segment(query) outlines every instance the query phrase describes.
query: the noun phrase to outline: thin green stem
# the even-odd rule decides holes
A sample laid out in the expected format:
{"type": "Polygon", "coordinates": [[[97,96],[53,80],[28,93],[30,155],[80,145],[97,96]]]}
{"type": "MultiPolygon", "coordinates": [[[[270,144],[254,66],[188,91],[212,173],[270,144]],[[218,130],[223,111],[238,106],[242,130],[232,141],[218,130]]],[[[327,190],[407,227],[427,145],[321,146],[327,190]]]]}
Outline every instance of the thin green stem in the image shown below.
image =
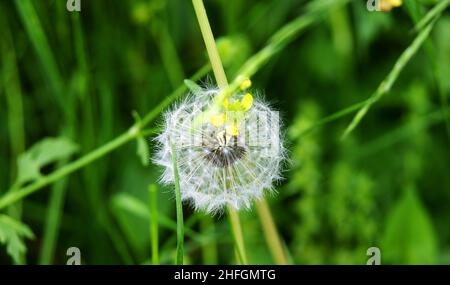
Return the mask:
{"type": "Polygon", "coordinates": [[[30,0],[22,0],[18,1],[14,1],[25,29],[44,68],[46,72],[44,74],[48,77],[51,89],[52,92],[57,102],[60,106],[62,110],[67,111],[64,103],[63,94],[63,81],[57,66],[56,61],[49,44],[46,36],[34,7],[30,0]]]}
{"type": "Polygon", "coordinates": [[[185,77],[181,62],[178,55],[174,44],[166,23],[158,19],[153,20],[155,21],[151,21],[150,29],[158,47],[161,57],[163,65],[167,73],[170,82],[173,88],[175,88],[181,83],[182,83],[185,77]]]}
{"type": "MultiPolygon", "coordinates": [[[[161,102],[151,111],[145,115],[141,121],[141,127],[148,125],[152,121],[165,109],[174,101],[186,92],[187,86],[183,83],[175,90],[161,102]]],[[[209,72],[211,68],[210,64],[205,64],[189,79],[193,81],[197,81],[203,77],[209,72]]]]}
{"type": "MultiPolygon", "coordinates": [[[[51,264],[55,249],[58,236],[58,232],[60,224],[65,195],[66,191],[67,179],[61,179],[54,184],[51,190],[51,195],[49,199],[49,204],[46,215],[46,220],[44,228],[43,240],[39,258],[39,264],[44,265],[51,264]]],[[[62,162],[58,165],[63,165],[67,163],[67,161],[62,162]]]]}
{"type": "MultiPolygon", "coordinates": [[[[445,89],[444,77],[440,68],[440,64],[435,47],[431,39],[429,39],[425,42],[424,47],[427,53],[430,64],[433,72],[434,82],[437,91],[439,95],[442,107],[442,111],[445,115],[446,109],[448,109],[449,104],[445,89]]],[[[422,5],[412,1],[404,3],[409,13],[411,18],[416,24],[424,18],[423,14],[418,7],[422,5]]],[[[447,131],[447,135],[450,140],[450,120],[448,116],[445,122],[447,131]]],[[[437,5],[426,14],[436,16],[440,14],[434,12],[434,11],[438,7],[437,5]]],[[[450,4],[450,0],[446,1],[442,1],[447,3],[445,7],[450,4]]]]}
{"type": "Polygon", "coordinates": [[[292,139],[296,139],[309,133],[319,127],[326,124],[334,121],[345,116],[355,112],[363,106],[365,105],[367,100],[366,100],[359,102],[340,110],[325,117],[315,122],[310,126],[305,129],[300,131],[297,135],[296,135],[290,138],[292,139]]]}
{"type": "Polygon", "coordinates": [[[279,235],[274,221],[272,216],[270,212],[270,208],[265,199],[263,199],[257,202],[257,208],[258,214],[260,218],[264,234],[270,250],[275,261],[276,265],[288,265],[288,259],[286,255],[279,235]]]}
{"type": "Polygon", "coordinates": [[[71,173],[87,165],[122,145],[134,139],[140,131],[136,126],[132,126],[128,131],[101,147],[89,153],[75,161],[60,168],[29,185],[19,189],[13,192],[9,192],[0,199],[0,209],[1,209],[25,197],[71,173]]]}
{"type": "MultiPolygon", "coordinates": [[[[74,172],[100,158],[112,151],[137,137],[142,129],[152,121],[169,105],[186,91],[187,87],[183,84],[165,99],[154,109],[147,114],[139,123],[134,125],[128,130],[111,141],[87,154],[67,165],[58,169],[25,187],[20,188],[13,192],[9,191],[2,197],[0,199],[0,209],[1,209],[27,196],[52,183],[74,172]]],[[[194,81],[206,75],[210,68],[209,65],[205,65],[196,72],[190,79],[194,81]]]]}
{"type": "MultiPolygon", "coordinates": [[[[3,39],[0,44],[1,58],[3,63],[2,68],[3,69],[1,82],[4,87],[7,109],[8,123],[9,143],[11,150],[11,161],[15,162],[19,156],[25,149],[25,132],[24,123],[23,100],[22,92],[20,84],[20,79],[17,64],[16,53],[15,55],[12,39],[7,21],[4,19],[1,23],[3,27],[3,39]]],[[[18,203],[8,208],[8,212],[11,216],[20,221],[22,218],[22,203],[18,203]]],[[[11,165],[10,170],[11,181],[14,181],[17,174],[15,165],[11,165]]],[[[25,254],[20,253],[18,259],[17,264],[25,264],[26,261],[25,254]]]]}
{"type": "Polygon", "coordinates": [[[175,183],[176,205],[177,227],[177,244],[176,265],[183,265],[184,247],[184,231],[183,212],[182,205],[178,171],[176,155],[172,141],[170,140],[172,160],[173,164],[174,179],[175,183]]]}
{"type": "Polygon", "coordinates": [[[148,188],[149,196],[149,216],[150,226],[151,248],[151,257],[153,265],[159,265],[159,250],[158,243],[159,245],[158,232],[158,219],[157,192],[157,188],[155,184],[151,184],[148,188]]]}
{"type": "Polygon", "coordinates": [[[245,247],[239,216],[237,212],[230,206],[228,206],[228,214],[230,222],[233,238],[235,245],[235,249],[238,261],[241,265],[247,265],[248,263],[245,247]]]}
{"type": "MultiPolygon", "coordinates": [[[[193,0],[193,5],[205,44],[216,80],[219,88],[223,89],[228,87],[228,83],[213,35],[206,12],[204,5],[202,0],[193,0]]],[[[235,244],[236,251],[240,264],[247,264],[247,259],[245,251],[243,236],[238,214],[230,205],[228,209],[231,226],[235,244]]],[[[225,168],[223,173],[224,191],[227,191],[226,181],[227,176],[225,168]]]]}
{"type": "Polygon", "coordinates": [[[209,22],[204,5],[202,0],[193,0],[193,5],[205,44],[211,64],[217,83],[219,88],[223,88],[227,87],[228,83],[221,60],[218,51],[211,28],[209,22]]]}
{"type": "MultiPolygon", "coordinates": [[[[63,207],[67,190],[67,179],[62,179],[53,185],[49,198],[48,209],[46,215],[46,221],[44,227],[43,239],[39,257],[39,264],[51,264],[58,239],[59,230],[60,226],[63,207]]],[[[71,18],[74,28],[74,48],[76,52],[78,61],[78,67],[83,74],[87,74],[87,63],[86,54],[84,50],[84,39],[82,33],[81,23],[78,13],[74,13],[71,18]]],[[[84,114],[83,117],[92,119],[92,110],[89,97],[83,109],[84,114]]],[[[66,127],[62,129],[65,136],[74,137],[75,134],[74,127],[66,127]]],[[[93,138],[92,123],[90,122],[82,129],[91,131],[84,137],[93,138]]],[[[70,110],[76,109],[76,100],[72,100],[75,94],[71,94],[70,104],[68,104],[70,110]]],[[[69,126],[75,126],[75,121],[72,115],[65,118],[70,122],[65,122],[69,126]]],[[[66,160],[58,163],[58,167],[62,167],[70,161],[66,160]]],[[[82,93],[86,92],[84,87],[81,92],[82,93]]],[[[94,187],[96,190],[98,187],[94,187]]]]}
{"type": "Polygon", "coordinates": [[[450,3],[450,0],[442,0],[437,3],[415,26],[415,31],[420,31],[436,17],[444,11],[450,3]]]}
{"type": "Polygon", "coordinates": [[[427,27],[422,30],[414,40],[410,46],[404,51],[398,59],[390,72],[384,80],[382,81],[377,89],[366,102],[357,113],[342,135],[342,140],[346,137],[356,128],[363,118],[367,113],[372,105],[379,100],[386,94],[390,91],[393,85],[401,72],[410,60],[417,52],[424,42],[428,37],[434,25],[434,20],[427,27]]]}

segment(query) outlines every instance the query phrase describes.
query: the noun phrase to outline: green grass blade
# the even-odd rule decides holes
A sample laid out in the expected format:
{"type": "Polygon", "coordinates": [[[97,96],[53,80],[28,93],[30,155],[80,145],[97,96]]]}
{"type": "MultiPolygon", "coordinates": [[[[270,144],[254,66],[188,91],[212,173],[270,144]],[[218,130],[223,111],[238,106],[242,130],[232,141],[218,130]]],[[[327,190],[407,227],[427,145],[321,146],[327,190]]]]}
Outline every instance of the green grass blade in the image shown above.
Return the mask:
{"type": "Polygon", "coordinates": [[[450,3],[450,0],[442,0],[437,3],[415,26],[415,31],[420,31],[436,17],[444,11],[450,3]]]}
{"type": "Polygon", "coordinates": [[[155,265],[159,265],[159,259],[158,236],[158,218],[157,195],[157,188],[155,184],[151,184],[148,189],[149,195],[149,203],[150,225],[151,247],[152,256],[151,254],[152,264],[155,265]]]}
{"type": "Polygon", "coordinates": [[[234,247],[238,262],[241,265],[247,265],[248,263],[245,247],[241,224],[240,223],[239,214],[232,207],[228,206],[228,215],[230,222],[231,229],[233,238],[234,247]]]}
{"type": "Polygon", "coordinates": [[[29,38],[40,60],[44,70],[44,74],[48,77],[51,89],[56,100],[59,105],[63,111],[65,107],[63,96],[63,81],[58,69],[56,62],[38,16],[34,7],[30,0],[14,0],[16,6],[29,38]]]}
{"type": "Polygon", "coordinates": [[[412,43],[401,55],[396,62],[394,66],[385,79],[381,83],[377,89],[360,109],[355,116],[352,121],[348,126],[342,136],[342,139],[346,138],[358,125],[366,114],[372,105],[379,100],[386,94],[390,91],[393,85],[401,72],[405,67],[410,60],[417,52],[428,37],[433,27],[434,21],[425,28],[419,33],[412,43]]]}
{"type": "Polygon", "coordinates": [[[152,24],[150,28],[152,34],[155,40],[157,46],[159,50],[163,65],[167,73],[170,82],[173,88],[176,88],[182,82],[185,77],[181,62],[172,38],[170,34],[166,23],[160,20],[156,19],[151,22],[152,24]]]}
{"type": "Polygon", "coordinates": [[[175,185],[176,203],[177,225],[177,244],[176,265],[183,265],[184,247],[184,234],[183,213],[180,190],[179,177],[176,156],[174,148],[172,141],[170,141],[172,157],[174,175],[175,185]]]}
{"type": "MultiPolygon", "coordinates": [[[[49,201],[49,204],[46,215],[46,220],[44,228],[43,241],[40,253],[39,260],[39,264],[44,265],[51,264],[54,255],[61,219],[62,211],[67,189],[66,185],[67,183],[67,179],[63,179],[54,184],[49,201]]],[[[67,161],[60,163],[60,165],[65,165],[67,161]]]]}

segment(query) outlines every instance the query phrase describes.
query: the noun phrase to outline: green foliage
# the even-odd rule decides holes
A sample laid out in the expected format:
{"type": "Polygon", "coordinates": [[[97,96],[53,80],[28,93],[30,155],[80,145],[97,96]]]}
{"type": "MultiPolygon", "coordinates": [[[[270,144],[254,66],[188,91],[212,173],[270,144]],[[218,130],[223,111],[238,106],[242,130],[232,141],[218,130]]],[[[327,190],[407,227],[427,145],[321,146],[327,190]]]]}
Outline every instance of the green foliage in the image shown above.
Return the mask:
{"type": "MultiPolygon", "coordinates": [[[[275,221],[293,264],[365,264],[367,247],[380,246],[383,264],[448,263],[450,254],[449,202],[450,198],[450,114],[450,30],[449,1],[403,1],[404,5],[388,13],[367,12],[364,1],[330,0],[299,1],[295,0],[237,1],[204,1],[211,25],[231,88],[238,88],[243,79],[250,77],[255,96],[265,96],[280,113],[284,125],[288,157],[282,181],[276,185],[276,195],[269,197],[275,221]],[[354,114],[359,111],[345,138],[340,139],[354,114]]],[[[152,138],[161,122],[161,113],[183,96],[213,82],[211,69],[191,1],[142,0],[112,1],[107,7],[99,1],[82,1],[82,13],[68,13],[63,1],[14,0],[0,2],[0,237],[0,263],[63,263],[68,246],[81,246],[86,264],[150,264],[153,249],[158,248],[159,263],[171,264],[176,255],[177,227],[174,188],[159,186],[152,196],[153,211],[157,207],[157,224],[153,218],[147,188],[157,183],[161,171],[150,162],[155,149],[152,138]],[[52,225],[53,239],[45,238],[48,224],[52,225]],[[47,244],[49,249],[43,260],[40,252],[47,244]],[[31,227],[38,238],[31,244],[26,242],[33,237],[31,227]],[[150,235],[157,225],[158,239],[150,235]]],[[[193,212],[190,207],[177,205],[177,210],[184,213],[184,263],[235,263],[232,238],[226,219],[193,212]]],[[[249,263],[273,263],[256,212],[240,213],[249,263]]]]}
{"type": "Polygon", "coordinates": [[[382,245],[381,249],[383,262],[398,264],[434,264],[437,260],[437,242],[435,232],[428,214],[414,188],[409,186],[404,192],[402,196],[394,206],[387,218],[386,227],[382,240],[382,245]]]}
{"type": "Polygon", "coordinates": [[[18,221],[13,219],[6,215],[0,215],[0,244],[4,244],[6,247],[6,251],[16,264],[20,262],[21,256],[26,253],[26,246],[24,243],[23,238],[31,239],[35,237],[31,230],[28,226],[18,221]]]}
{"type": "Polygon", "coordinates": [[[78,146],[68,139],[63,137],[57,138],[46,138],[32,146],[29,150],[19,156],[18,161],[17,179],[15,183],[16,187],[18,187],[24,184],[40,178],[42,177],[41,168],[49,164],[63,159],[68,158],[78,150],[78,146]]]}

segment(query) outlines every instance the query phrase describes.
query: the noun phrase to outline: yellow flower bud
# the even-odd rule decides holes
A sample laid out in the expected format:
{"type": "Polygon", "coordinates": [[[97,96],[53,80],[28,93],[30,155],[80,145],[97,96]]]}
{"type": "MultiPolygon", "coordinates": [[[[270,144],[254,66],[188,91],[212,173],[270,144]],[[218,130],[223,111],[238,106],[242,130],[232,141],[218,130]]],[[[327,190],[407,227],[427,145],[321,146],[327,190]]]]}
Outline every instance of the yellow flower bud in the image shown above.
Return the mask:
{"type": "Polygon", "coordinates": [[[380,3],[380,7],[381,11],[386,12],[388,12],[392,10],[393,8],[398,7],[402,5],[402,0],[381,0],[380,3]]]}
{"type": "Polygon", "coordinates": [[[245,90],[251,87],[252,83],[250,79],[246,78],[248,79],[246,79],[240,84],[240,88],[241,90],[245,90]]]}

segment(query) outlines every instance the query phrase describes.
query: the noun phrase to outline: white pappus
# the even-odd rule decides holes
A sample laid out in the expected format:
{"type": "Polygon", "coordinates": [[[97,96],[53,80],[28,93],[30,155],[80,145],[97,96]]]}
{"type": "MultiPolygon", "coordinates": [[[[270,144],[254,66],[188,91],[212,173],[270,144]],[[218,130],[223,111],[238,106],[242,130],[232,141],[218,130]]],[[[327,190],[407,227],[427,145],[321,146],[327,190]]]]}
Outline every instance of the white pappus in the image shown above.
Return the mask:
{"type": "Polygon", "coordinates": [[[210,213],[221,211],[227,204],[237,210],[250,208],[253,200],[261,199],[266,191],[273,191],[273,182],[280,179],[280,170],[285,154],[280,133],[280,121],[278,112],[274,111],[260,98],[253,99],[251,93],[241,94],[237,93],[222,102],[217,107],[217,97],[220,90],[208,88],[191,93],[164,115],[163,130],[156,140],[158,148],[153,160],[157,164],[164,167],[160,181],[165,184],[174,184],[174,177],[171,147],[172,141],[176,157],[179,175],[181,197],[183,201],[190,201],[197,210],[203,210],[210,213]]]}

